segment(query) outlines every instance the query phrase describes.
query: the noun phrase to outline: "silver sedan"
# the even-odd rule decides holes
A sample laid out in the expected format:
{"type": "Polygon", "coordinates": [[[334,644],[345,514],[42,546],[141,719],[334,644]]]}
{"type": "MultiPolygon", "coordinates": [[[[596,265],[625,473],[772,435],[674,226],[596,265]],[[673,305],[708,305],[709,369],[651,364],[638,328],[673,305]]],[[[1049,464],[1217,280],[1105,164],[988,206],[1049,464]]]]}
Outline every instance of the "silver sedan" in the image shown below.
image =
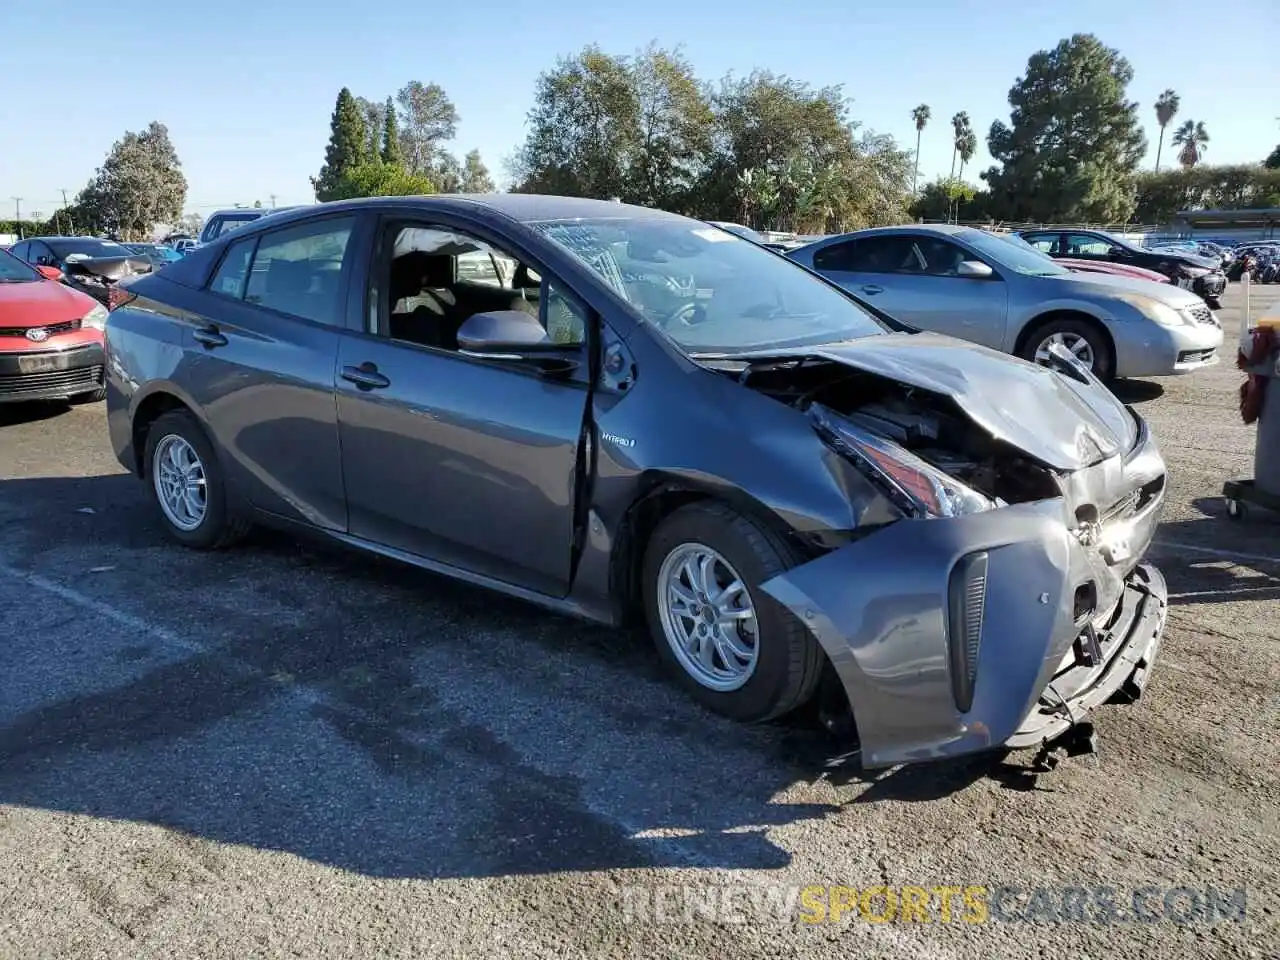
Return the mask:
{"type": "Polygon", "coordinates": [[[1216,363],[1224,334],[1216,317],[1198,296],[1177,287],[1122,277],[1073,273],[1034,251],[986,231],[949,225],[919,225],[874,229],[828,238],[789,252],[787,256],[827,277],[864,301],[907,324],[986,345],[1027,359],[1044,362],[1052,345],[1062,344],[1102,379],[1183,374],[1216,363]]]}

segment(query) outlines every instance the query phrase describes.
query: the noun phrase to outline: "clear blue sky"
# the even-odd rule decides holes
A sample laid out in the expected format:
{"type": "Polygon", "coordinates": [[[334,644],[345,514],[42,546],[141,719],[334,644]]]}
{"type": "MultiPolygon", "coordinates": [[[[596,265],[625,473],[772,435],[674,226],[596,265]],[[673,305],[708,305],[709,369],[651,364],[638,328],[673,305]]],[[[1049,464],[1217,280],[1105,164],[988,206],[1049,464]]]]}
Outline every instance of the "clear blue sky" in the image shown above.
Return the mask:
{"type": "Polygon", "coordinates": [[[279,205],[312,201],[308,178],[321,165],[334,98],[342,85],[367,98],[385,98],[410,79],[440,83],[461,113],[456,152],[477,148],[501,181],[505,159],[522,139],[536,76],[558,56],[596,41],[608,52],[630,53],[650,40],[683,48],[703,78],[764,67],[819,85],[841,83],[865,126],[915,145],[909,110],[923,101],[933,108],[921,151],[922,180],[948,171],[951,155],[948,118],[967,109],[982,143],[972,171],[986,167],[985,134],[993,118],[1008,119],[1007,92],[1031,54],[1075,32],[1094,32],[1129,58],[1136,75],[1129,94],[1140,103],[1153,163],[1157,130],[1151,105],[1160,90],[1173,86],[1183,98],[1180,116],[1205,121],[1211,136],[1206,163],[1261,161],[1280,139],[1280,57],[1276,56],[1273,1],[1242,6],[1191,0],[1032,0],[1019,4],[891,0],[685,0],[433,3],[411,0],[365,3],[331,0],[223,0],[213,3],[114,0],[96,16],[71,4],[0,3],[0,70],[7,93],[0,97],[0,210],[11,213],[14,195],[23,197],[23,210],[50,214],[62,190],[79,191],[121,133],[157,119],[167,124],[189,180],[188,211],[277,196],[279,205]]]}

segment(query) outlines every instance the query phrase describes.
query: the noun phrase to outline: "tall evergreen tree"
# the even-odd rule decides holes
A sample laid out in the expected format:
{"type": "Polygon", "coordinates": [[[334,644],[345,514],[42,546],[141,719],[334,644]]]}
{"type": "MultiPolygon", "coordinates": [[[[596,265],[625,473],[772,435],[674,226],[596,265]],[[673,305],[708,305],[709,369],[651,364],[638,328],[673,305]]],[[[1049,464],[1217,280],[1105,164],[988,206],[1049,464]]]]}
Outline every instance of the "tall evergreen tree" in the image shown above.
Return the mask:
{"type": "Polygon", "coordinates": [[[383,119],[382,141],[380,155],[383,162],[398,166],[403,164],[403,154],[398,127],[396,110],[392,98],[388,97],[385,104],[383,119]]]}
{"type": "Polygon", "coordinates": [[[350,90],[344,86],[338,94],[331,122],[331,136],[326,150],[325,161],[317,177],[311,179],[317,200],[324,201],[335,199],[336,186],[346,173],[365,162],[369,158],[367,153],[368,137],[361,109],[350,90]]]}

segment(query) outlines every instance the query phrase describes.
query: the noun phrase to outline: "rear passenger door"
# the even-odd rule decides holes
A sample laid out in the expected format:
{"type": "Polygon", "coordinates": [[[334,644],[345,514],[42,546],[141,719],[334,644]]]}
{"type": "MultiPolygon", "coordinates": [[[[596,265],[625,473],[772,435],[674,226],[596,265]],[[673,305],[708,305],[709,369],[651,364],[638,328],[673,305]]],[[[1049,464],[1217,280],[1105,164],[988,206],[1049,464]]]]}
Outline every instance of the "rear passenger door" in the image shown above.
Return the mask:
{"type": "Polygon", "coordinates": [[[201,316],[193,316],[184,332],[187,362],[182,381],[204,412],[234,483],[254,506],[282,517],[344,532],[347,525],[334,395],[335,366],[341,330],[347,318],[346,288],[362,221],[352,214],[314,219],[249,236],[228,245],[209,282],[201,316]]]}
{"type": "Polygon", "coordinates": [[[337,388],[342,462],[353,536],[551,596],[565,596],[569,588],[577,506],[584,477],[584,427],[590,393],[588,310],[557,280],[480,228],[441,217],[432,220],[388,219],[378,231],[365,329],[342,337],[337,388]],[[543,376],[518,362],[464,356],[457,344],[457,328],[474,312],[519,309],[539,318],[554,339],[582,359],[578,371],[565,378],[543,376]]]}

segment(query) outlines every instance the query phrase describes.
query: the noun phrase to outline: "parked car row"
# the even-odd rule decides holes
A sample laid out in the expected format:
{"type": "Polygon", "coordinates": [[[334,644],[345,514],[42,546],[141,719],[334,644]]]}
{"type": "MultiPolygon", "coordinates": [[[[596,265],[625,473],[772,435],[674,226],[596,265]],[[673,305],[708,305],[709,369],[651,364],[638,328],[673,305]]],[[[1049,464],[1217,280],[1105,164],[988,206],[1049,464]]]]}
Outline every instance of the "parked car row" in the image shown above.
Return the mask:
{"type": "MultiPolygon", "coordinates": [[[[1224,332],[1205,300],[1182,286],[1115,274],[1099,251],[1098,273],[1073,272],[1035,247],[1035,237],[996,234],[973,228],[943,225],[917,225],[866,230],[829,238],[785,254],[829,279],[867,303],[912,326],[970,340],[1032,361],[1046,362],[1054,345],[1065,347],[1100,379],[1185,374],[1217,362],[1224,332]]],[[[1040,241],[1056,251],[1088,256],[1094,248],[1070,244],[1057,235],[1040,241]]]]}

